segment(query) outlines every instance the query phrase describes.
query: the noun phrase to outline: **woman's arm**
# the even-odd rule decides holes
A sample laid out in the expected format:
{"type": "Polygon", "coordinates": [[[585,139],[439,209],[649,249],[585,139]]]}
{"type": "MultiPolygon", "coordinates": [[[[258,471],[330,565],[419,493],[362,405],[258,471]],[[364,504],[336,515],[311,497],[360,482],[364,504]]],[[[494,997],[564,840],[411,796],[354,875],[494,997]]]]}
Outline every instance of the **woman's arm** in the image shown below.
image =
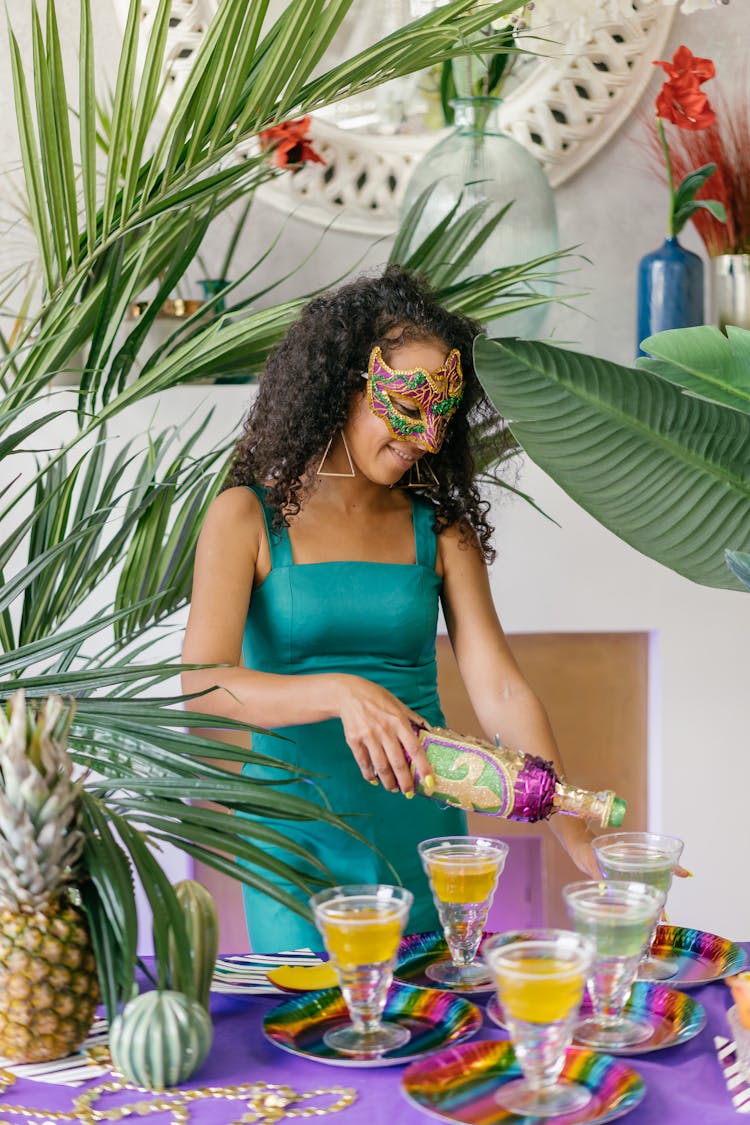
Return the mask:
{"type": "Polygon", "coordinates": [[[423,777],[432,773],[410,723],[424,721],[384,688],[360,677],[339,673],[301,675],[265,673],[241,667],[242,640],[256,574],[264,579],[270,568],[263,516],[257,497],[247,488],[231,488],[219,495],[210,507],[197,545],[190,612],[182,655],[185,664],[215,664],[223,667],[183,672],[182,681],[184,693],[208,692],[188,703],[191,710],[223,716],[267,728],[312,723],[336,717],[342,720],[345,737],[366,780],[379,779],[387,789],[410,791],[414,785],[402,748],[408,749],[423,777]]]}
{"type": "MultiPolygon", "coordinates": [[[[449,528],[439,536],[439,548],[443,574],[442,604],[449,636],[462,678],[485,735],[491,741],[498,735],[502,744],[549,760],[562,777],[565,771],[545,708],[522,674],[512,654],[497,616],[492,597],[487,569],[479,549],[474,542],[461,543],[459,529],[449,528]]],[[[571,817],[557,816],[550,820],[550,827],[581,870],[597,878],[598,871],[590,846],[591,835],[584,822],[571,817]]]]}

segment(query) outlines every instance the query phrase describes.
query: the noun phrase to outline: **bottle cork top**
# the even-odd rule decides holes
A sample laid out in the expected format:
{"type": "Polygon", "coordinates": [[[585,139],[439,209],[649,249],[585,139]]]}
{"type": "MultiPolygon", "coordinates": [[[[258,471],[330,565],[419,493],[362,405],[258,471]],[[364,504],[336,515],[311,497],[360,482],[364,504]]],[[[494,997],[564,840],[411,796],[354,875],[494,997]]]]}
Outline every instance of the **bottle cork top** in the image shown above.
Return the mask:
{"type": "Polygon", "coordinates": [[[618,827],[622,825],[627,808],[627,802],[623,799],[619,797],[614,797],[609,817],[607,826],[612,827],[618,827]]]}

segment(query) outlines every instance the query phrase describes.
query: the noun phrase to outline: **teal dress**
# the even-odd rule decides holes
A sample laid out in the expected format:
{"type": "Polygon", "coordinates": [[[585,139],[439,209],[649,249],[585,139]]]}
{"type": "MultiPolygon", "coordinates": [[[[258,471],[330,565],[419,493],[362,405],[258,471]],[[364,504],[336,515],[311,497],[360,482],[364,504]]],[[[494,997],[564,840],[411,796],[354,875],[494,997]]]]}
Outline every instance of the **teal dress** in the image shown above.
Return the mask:
{"type": "MultiPolygon", "coordinates": [[[[295,565],[287,529],[271,533],[271,511],[265,506],[263,489],[253,488],[264,509],[272,569],[262,584],[253,591],[243,639],[244,666],[268,673],[301,675],[330,672],[357,674],[383,686],[435,726],[445,723],[437,692],[435,641],[441,580],[435,570],[437,547],[431,508],[415,499],[411,504],[417,557],[415,565],[344,561],[295,565]]],[[[265,818],[265,822],[299,844],[330,868],[333,883],[401,883],[415,893],[407,933],[439,929],[437,916],[417,852],[418,842],[429,837],[466,834],[465,814],[417,795],[412,801],[365,782],[345,739],[339,718],[311,724],[277,727],[289,741],[253,734],[253,749],[315,773],[317,778],[286,784],[283,791],[304,797],[346,818],[371,844],[372,848],[324,822],[265,818]]],[[[258,953],[321,946],[319,935],[310,923],[268,895],[242,884],[250,943],[258,953]]],[[[320,873],[283,849],[264,845],[264,850],[309,874],[320,873]]],[[[280,770],[245,764],[243,775],[271,781],[288,775],[280,770]]],[[[303,903],[308,897],[294,885],[273,876],[275,882],[303,903]]]]}

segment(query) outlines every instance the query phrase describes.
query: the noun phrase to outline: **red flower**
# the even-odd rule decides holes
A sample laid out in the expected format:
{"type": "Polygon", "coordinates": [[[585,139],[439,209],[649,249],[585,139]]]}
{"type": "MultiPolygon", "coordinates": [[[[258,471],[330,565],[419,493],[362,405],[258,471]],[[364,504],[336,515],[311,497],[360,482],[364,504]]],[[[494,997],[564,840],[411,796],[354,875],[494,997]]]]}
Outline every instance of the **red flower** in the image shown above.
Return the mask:
{"type": "Polygon", "coordinates": [[[700,88],[703,83],[715,76],[715,68],[711,59],[696,58],[684,44],[678,48],[671,61],[656,61],[654,65],[661,66],[668,76],[656,99],[656,115],[686,130],[703,130],[715,122],[716,116],[705,94],[700,88]]]}
{"type": "Polygon", "coordinates": [[[300,165],[306,162],[326,163],[313,148],[311,138],[305,135],[310,125],[310,115],[299,119],[283,122],[260,133],[260,143],[263,150],[272,150],[273,163],[281,167],[292,165],[300,165]]]}
{"type": "Polygon", "coordinates": [[[712,125],[716,119],[716,115],[710,104],[706,95],[695,81],[686,76],[665,82],[656,100],[656,112],[658,116],[684,129],[693,130],[702,130],[712,125]]]}
{"type": "Polygon", "coordinates": [[[693,56],[692,52],[682,44],[675,53],[671,62],[665,61],[655,61],[653,65],[660,66],[664,69],[670,79],[690,77],[697,83],[701,84],[715,76],[715,67],[712,60],[693,56]]]}
{"type": "Polygon", "coordinates": [[[726,219],[726,210],[720,200],[697,199],[697,194],[717,169],[716,163],[711,161],[690,172],[679,185],[675,185],[672,159],[664,125],[665,120],[686,131],[703,131],[714,124],[716,116],[701,88],[702,83],[714,77],[715,69],[712,60],[695,57],[687,47],[680,45],[671,62],[658,61],[654,64],[662,67],[668,76],[656,100],[656,125],[665,163],[666,176],[670,194],[670,203],[668,229],[670,238],[676,237],[689,219],[703,209],[723,223],[726,219]]]}

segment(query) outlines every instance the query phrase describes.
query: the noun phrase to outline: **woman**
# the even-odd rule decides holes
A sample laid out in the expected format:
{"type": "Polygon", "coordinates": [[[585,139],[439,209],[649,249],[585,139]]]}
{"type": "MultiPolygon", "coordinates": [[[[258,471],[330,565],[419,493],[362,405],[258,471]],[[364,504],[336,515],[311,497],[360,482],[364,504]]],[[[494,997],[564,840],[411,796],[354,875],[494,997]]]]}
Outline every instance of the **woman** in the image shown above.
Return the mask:
{"type": "MultiPolygon", "coordinates": [[[[487,736],[561,764],[546,714],[516,666],[493,608],[486,563],[493,558],[486,504],[479,497],[469,443],[469,428],[494,414],[473,371],[472,344],[480,326],[437,305],[425,282],[395,266],[379,277],[364,277],[311,301],[269,360],[223,490],[209,510],[197,550],[192,602],[183,655],[185,663],[220,663],[228,668],[184,674],[186,692],[219,686],[196,704],[200,709],[280,731],[291,742],[255,735],[252,747],[318,775],[285,788],[331,807],[372,843],[371,848],[320,822],[268,821],[326,865],[336,883],[402,882],[416,894],[408,926],[411,933],[440,928],[415,848],[422,838],[466,833],[464,814],[414,795],[408,754],[429,786],[432,777],[412,724],[443,724],[436,683],[435,640],[439,603],[473,705],[487,736]]],[[[267,896],[243,886],[252,948],[269,951],[321,944],[312,924],[267,896]]],[[[596,876],[586,827],[569,817],[553,827],[580,868],[596,876]]],[[[305,872],[321,873],[278,849],[267,849],[305,872]]],[[[275,779],[282,773],[245,766],[247,775],[275,779]]],[[[288,883],[281,886],[303,903],[305,894],[288,883]]],[[[495,425],[499,452],[504,437],[495,425]]]]}

